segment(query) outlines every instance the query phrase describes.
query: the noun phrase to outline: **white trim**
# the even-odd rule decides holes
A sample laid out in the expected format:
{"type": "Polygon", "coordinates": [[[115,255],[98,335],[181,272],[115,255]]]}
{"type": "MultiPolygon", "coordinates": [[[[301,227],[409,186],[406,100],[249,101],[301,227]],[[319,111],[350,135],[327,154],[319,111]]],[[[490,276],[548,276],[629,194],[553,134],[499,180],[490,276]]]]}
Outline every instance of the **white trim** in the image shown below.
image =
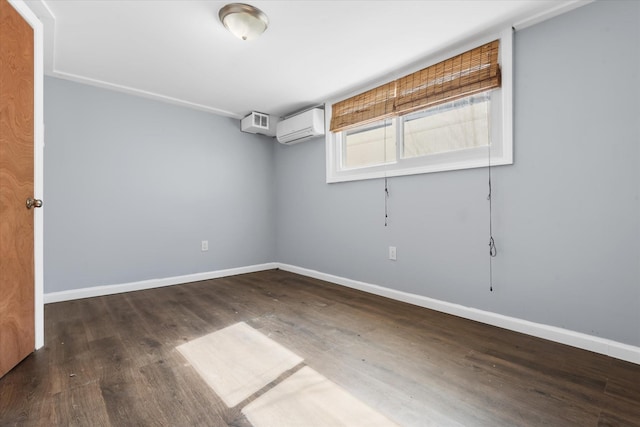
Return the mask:
{"type": "Polygon", "coordinates": [[[314,278],[381,296],[487,324],[594,352],[635,363],[640,365],[640,347],[630,345],[582,333],[548,325],[533,322],[464,306],[419,295],[404,292],[376,285],[332,275],[309,269],[281,263],[277,266],[283,270],[314,278]]]}
{"type": "Polygon", "coordinates": [[[545,11],[533,16],[528,17],[520,21],[516,22],[513,26],[517,31],[534,25],[552,18],[570,11],[593,2],[595,0],[573,0],[571,1],[564,2],[553,8],[545,11]]]}
{"type": "Polygon", "coordinates": [[[241,120],[243,116],[229,111],[208,106],[172,97],[119,84],[107,82],[102,80],[90,78],[57,70],[56,67],[55,43],[57,19],[47,3],[43,0],[30,0],[30,6],[46,23],[44,30],[47,36],[44,42],[47,42],[47,48],[44,53],[44,70],[46,75],[124,93],[141,97],[160,101],[176,105],[241,120]]]}
{"type": "MultiPolygon", "coordinates": [[[[413,167],[408,167],[392,170],[393,169],[385,170],[385,166],[381,166],[379,170],[374,171],[360,172],[363,170],[353,170],[358,172],[354,173],[344,172],[339,172],[330,177],[327,175],[326,183],[333,183],[346,182],[388,177],[395,177],[429,173],[478,168],[483,168],[487,167],[487,159],[485,155],[482,159],[475,159],[466,161],[454,162],[443,164],[429,165],[413,167]]],[[[507,159],[503,158],[491,158],[491,167],[514,164],[512,158],[507,159]]],[[[503,151],[512,151],[511,146],[503,151]]],[[[327,168],[331,167],[327,163],[327,168]]],[[[485,153],[487,148],[484,148],[485,153]]]]}
{"type": "Polygon", "coordinates": [[[101,80],[89,78],[69,73],[58,71],[54,69],[50,74],[51,76],[76,82],[124,93],[171,104],[215,114],[236,119],[243,119],[241,115],[224,110],[211,107],[180,99],[130,87],[118,84],[106,82],[101,80]]]}
{"type": "Polygon", "coordinates": [[[64,291],[48,293],[44,294],[44,300],[46,304],[65,301],[122,293],[188,283],[225,277],[279,268],[277,263],[265,263],[256,265],[206,272],[156,279],[146,280],[128,283],[98,286],[64,291]]]}
{"type": "MultiPolygon", "coordinates": [[[[18,12],[33,29],[34,39],[34,172],[34,198],[43,199],[43,163],[44,156],[43,149],[44,145],[43,96],[43,27],[40,21],[23,0],[9,0],[9,4],[18,12]]],[[[43,295],[43,209],[34,209],[34,293],[35,349],[41,348],[44,344],[44,318],[43,295]]]]}
{"type": "Polygon", "coordinates": [[[55,47],[54,44],[55,16],[44,0],[29,0],[28,6],[41,22],[43,27],[43,45],[44,49],[43,56],[43,63],[44,73],[47,74],[51,72],[52,68],[55,47]]]}
{"type": "Polygon", "coordinates": [[[491,152],[491,160],[492,166],[504,164],[513,164],[513,147],[514,143],[513,138],[513,88],[514,78],[513,65],[514,61],[513,48],[513,28],[508,28],[500,33],[500,54],[502,55],[501,70],[501,86],[500,90],[502,115],[500,121],[502,127],[500,137],[500,141],[501,153],[498,158],[494,160],[494,154],[491,152]]]}

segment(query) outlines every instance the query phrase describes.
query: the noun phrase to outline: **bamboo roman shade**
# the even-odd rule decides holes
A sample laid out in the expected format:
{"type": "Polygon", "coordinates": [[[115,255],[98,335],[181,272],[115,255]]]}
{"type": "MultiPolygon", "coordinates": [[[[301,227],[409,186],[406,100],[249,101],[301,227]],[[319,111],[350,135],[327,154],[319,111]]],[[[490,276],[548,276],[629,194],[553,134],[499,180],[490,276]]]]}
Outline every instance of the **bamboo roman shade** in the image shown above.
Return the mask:
{"type": "Polygon", "coordinates": [[[394,113],[394,103],[396,87],[396,82],[393,81],[332,105],[332,115],[330,129],[333,132],[338,132],[354,125],[361,125],[391,117],[394,113]]]}
{"type": "Polygon", "coordinates": [[[339,132],[352,127],[364,125],[368,123],[426,108],[491,89],[499,87],[501,83],[498,59],[499,47],[499,39],[451,58],[332,105],[331,132],[339,132]]]}

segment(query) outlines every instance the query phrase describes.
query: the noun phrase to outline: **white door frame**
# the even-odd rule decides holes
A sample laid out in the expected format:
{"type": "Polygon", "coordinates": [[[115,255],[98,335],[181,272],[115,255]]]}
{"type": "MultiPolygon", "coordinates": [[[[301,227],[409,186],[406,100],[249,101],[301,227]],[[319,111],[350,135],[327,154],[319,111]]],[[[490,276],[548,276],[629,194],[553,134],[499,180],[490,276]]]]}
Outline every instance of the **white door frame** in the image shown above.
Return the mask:
{"type": "MultiPolygon", "coordinates": [[[[44,135],[43,104],[43,83],[44,79],[43,62],[43,27],[40,21],[23,0],[9,0],[9,4],[18,12],[33,29],[34,39],[34,198],[43,199],[44,135]]],[[[34,209],[34,270],[35,288],[34,292],[35,334],[35,349],[41,348],[44,344],[44,312],[43,289],[43,216],[45,207],[41,209],[34,209]]],[[[47,205],[45,200],[43,206],[47,205]]]]}

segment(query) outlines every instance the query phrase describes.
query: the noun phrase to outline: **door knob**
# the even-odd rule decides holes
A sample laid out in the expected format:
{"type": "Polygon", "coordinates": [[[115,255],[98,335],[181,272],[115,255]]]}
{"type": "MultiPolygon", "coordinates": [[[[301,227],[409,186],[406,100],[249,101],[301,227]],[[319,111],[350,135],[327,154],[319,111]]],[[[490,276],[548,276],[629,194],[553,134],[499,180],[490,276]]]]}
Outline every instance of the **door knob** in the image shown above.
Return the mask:
{"type": "Polygon", "coordinates": [[[38,199],[28,198],[26,201],[26,205],[27,209],[35,208],[39,208],[42,207],[43,203],[42,200],[38,199]]]}

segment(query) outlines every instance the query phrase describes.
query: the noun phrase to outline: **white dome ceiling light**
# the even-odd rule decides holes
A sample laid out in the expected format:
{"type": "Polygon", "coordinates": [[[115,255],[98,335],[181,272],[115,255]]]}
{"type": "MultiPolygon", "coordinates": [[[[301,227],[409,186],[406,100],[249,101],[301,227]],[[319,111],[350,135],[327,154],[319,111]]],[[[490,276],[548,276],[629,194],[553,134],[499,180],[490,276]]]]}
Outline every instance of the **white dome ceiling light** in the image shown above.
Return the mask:
{"type": "Polygon", "coordinates": [[[260,10],[248,4],[236,3],[232,3],[226,5],[219,10],[219,19],[228,30],[237,37],[243,40],[251,40],[260,36],[268,28],[268,17],[260,10]]]}

